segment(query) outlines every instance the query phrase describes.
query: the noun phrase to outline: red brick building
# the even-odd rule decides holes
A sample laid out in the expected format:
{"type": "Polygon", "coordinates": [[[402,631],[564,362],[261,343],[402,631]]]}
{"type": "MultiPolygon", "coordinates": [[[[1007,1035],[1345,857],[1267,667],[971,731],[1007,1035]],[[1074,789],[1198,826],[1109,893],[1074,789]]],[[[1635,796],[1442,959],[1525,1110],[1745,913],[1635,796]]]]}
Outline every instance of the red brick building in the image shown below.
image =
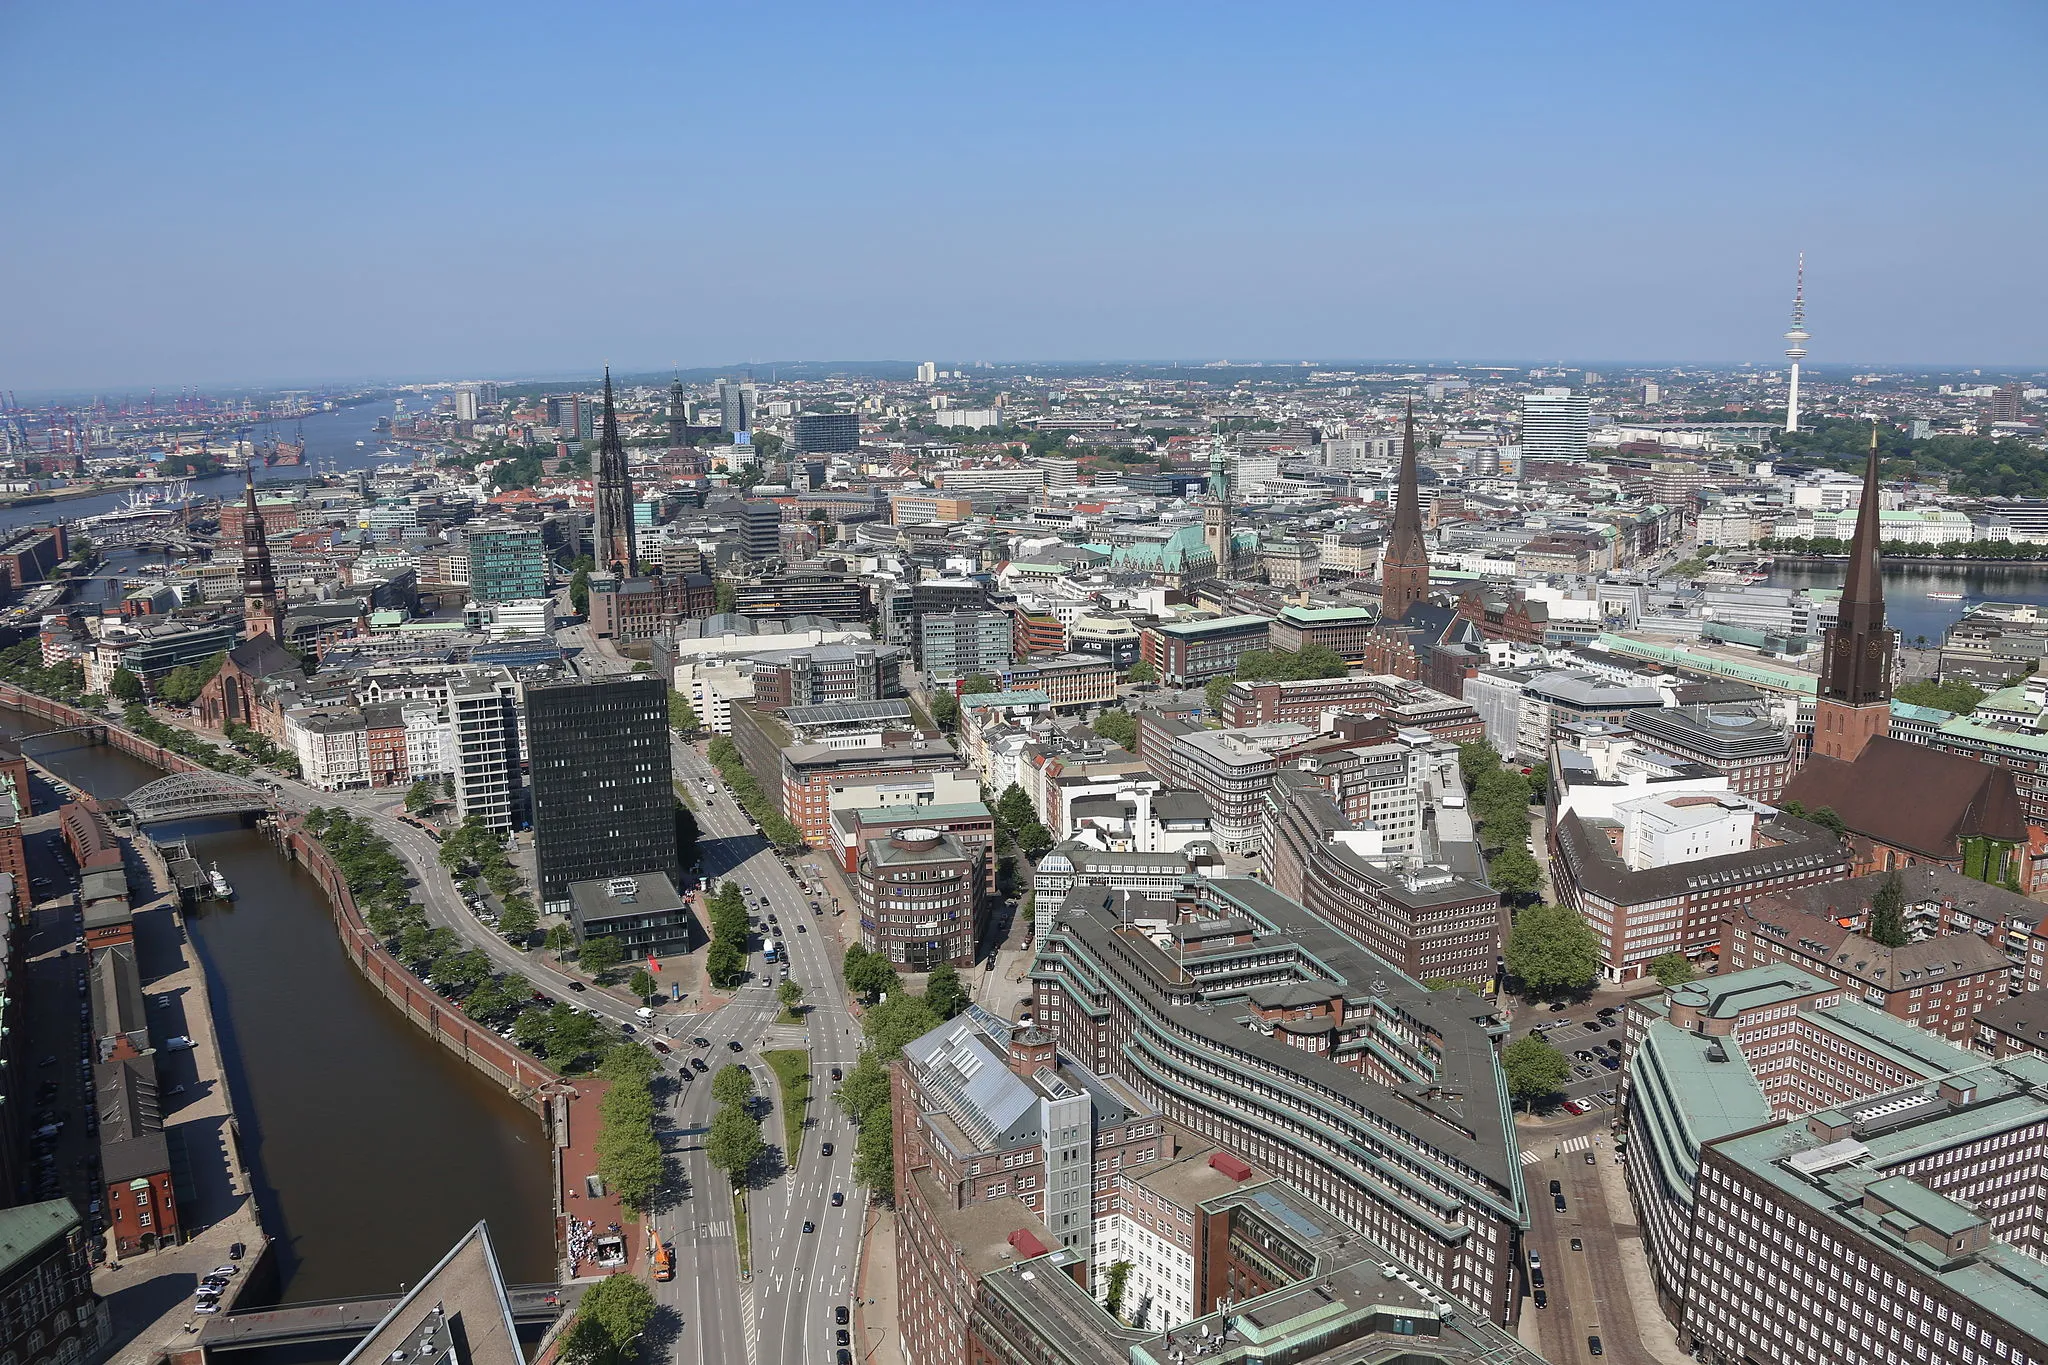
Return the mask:
{"type": "Polygon", "coordinates": [[[108,1237],[117,1256],[124,1257],[183,1241],[183,1232],[172,1175],[169,1149],[159,1115],[154,1058],[140,1057],[104,1062],[95,1068],[108,1237]]]}
{"type": "Polygon", "coordinates": [[[87,799],[66,804],[60,811],[59,825],[67,846],[82,873],[123,867],[122,852],[111,827],[95,801],[87,799]]]}
{"type": "Polygon", "coordinates": [[[390,786],[411,781],[407,749],[407,731],[402,706],[395,703],[363,706],[370,783],[374,787],[390,786]]]}
{"type": "Polygon", "coordinates": [[[2019,880],[2022,892],[2031,893],[2032,862],[2024,856],[2030,835],[2010,769],[1880,735],[1867,740],[1854,760],[1844,761],[1815,752],[1786,786],[1783,798],[1810,812],[1832,809],[1846,827],[1856,875],[1932,863],[1963,872],[1966,861],[1989,856],[1999,864],[1987,879],[2002,881],[2008,867],[2019,880]]]}
{"type": "Polygon", "coordinates": [[[1394,675],[1351,674],[1337,678],[1231,684],[1224,694],[1221,716],[1226,727],[1241,728],[1287,721],[1317,726],[1325,713],[1334,710],[1350,715],[1384,718],[1397,727],[1422,729],[1447,742],[1460,743],[1485,737],[1483,720],[1468,702],[1394,675]]]}
{"type": "Polygon", "coordinates": [[[1723,972],[1782,962],[1854,990],[1864,1002],[1906,1022],[1968,1047],[1978,1013],[2007,997],[2012,965],[2000,945],[1970,932],[1941,933],[1892,949],[1866,936],[1871,899],[1886,877],[1881,875],[1769,893],[1732,909],[1722,923],[1719,951],[1723,972]]]}

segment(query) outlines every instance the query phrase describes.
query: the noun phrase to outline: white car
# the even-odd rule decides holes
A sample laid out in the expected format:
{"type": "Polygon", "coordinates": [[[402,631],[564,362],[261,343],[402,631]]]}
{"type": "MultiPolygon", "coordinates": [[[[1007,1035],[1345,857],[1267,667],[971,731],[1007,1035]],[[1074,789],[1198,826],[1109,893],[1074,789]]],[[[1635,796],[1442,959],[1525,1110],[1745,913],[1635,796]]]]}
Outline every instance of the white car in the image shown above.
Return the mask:
{"type": "Polygon", "coordinates": [[[233,1276],[238,1274],[240,1267],[231,1263],[218,1266],[211,1271],[209,1276],[233,1276]]]}

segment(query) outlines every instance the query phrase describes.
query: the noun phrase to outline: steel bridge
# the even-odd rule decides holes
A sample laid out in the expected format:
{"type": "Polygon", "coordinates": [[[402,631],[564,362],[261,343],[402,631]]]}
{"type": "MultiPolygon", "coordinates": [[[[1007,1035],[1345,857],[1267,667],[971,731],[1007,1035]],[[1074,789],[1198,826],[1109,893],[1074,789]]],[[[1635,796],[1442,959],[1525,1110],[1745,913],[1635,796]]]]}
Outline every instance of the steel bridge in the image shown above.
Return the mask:
{"type": "Polygon", "coordinates": [[[134,790],[126,799],[126,805],[138,825],[271,811],[287,803],[275,785],[211,771],[176,773],[134,790]]]}

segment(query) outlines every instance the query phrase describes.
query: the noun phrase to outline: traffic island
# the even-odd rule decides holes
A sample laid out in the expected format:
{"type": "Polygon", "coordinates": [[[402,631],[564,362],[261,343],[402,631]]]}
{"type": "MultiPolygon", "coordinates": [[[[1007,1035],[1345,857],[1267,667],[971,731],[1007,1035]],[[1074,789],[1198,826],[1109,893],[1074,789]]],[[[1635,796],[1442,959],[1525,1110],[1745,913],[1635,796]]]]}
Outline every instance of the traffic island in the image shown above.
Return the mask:
{"type": "Polygon", "coordinates": [[[801,1049],[781,1049],[762,1054],[776,1075],[785,1139],[785,1167],[793,1172],[798,1163],[803,1131],[810,1101],[811,1075],[808,1052],[801,1049]]]}

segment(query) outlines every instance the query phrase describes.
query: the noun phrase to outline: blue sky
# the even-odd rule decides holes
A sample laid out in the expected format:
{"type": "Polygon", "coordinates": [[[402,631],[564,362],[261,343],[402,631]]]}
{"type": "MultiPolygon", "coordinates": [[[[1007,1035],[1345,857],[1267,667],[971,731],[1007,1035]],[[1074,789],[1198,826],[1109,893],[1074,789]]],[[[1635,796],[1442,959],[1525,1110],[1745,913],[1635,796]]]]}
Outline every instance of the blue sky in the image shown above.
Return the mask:
{"type": "Polygon", "coordinates": [[[1781,350],[1795,251],[1808,252],[1813,362],[2048,364],[2048,228],[2048,7],[2031,0],[1943,5],[1478,3],[957,5],[47,4],[0,0],[0,123],[9,135],[0,217],[0,389],[559,372],[794,359],[1023,360],[1399,357],[1446,360],[1767,361],[1781,350]]]}

